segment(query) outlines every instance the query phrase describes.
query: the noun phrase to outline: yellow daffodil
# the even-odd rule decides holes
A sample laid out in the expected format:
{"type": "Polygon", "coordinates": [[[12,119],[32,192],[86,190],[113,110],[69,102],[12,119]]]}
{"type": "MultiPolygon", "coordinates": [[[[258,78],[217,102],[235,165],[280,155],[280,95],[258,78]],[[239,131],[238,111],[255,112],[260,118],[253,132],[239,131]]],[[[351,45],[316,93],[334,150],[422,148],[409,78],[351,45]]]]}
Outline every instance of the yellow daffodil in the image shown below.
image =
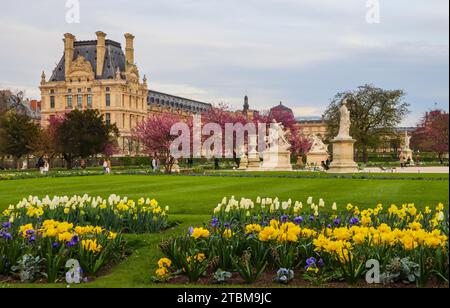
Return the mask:
{"type": "Polygon", "coordinates": [[[207,238],[210,236],[210,232],[206,229],[202,228],[194,228],[192,231],[191,235],[194,239],[207,238]]]}
{"type": "Polygon", "coordinates": [[[166,268],[170,268],[172,264],[172,261],[170,259],[166,258],[161,258],[158,262],[158,266],[161,268],[165,267],[166,268]]]}

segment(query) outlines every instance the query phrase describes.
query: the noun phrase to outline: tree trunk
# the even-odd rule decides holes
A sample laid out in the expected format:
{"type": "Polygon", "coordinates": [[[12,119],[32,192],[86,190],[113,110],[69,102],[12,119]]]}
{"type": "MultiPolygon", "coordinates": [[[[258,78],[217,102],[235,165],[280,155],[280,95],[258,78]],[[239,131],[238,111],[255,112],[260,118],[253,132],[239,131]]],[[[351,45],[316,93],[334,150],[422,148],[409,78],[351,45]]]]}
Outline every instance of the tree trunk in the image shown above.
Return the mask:
{"type": "Polygon", "coordinates": [[[366,165],[367,164],[369,159],[368,158],[368,151],[367,146],[363,146],[363,161],[366,165]]]}
{"type": "Polygon", "coordinates": [[[65,160],[67,164],[67,170],[71,170],[72,168],[73,159],[71,154],[67,155],[65,155],[65,160]]]}
{"type": "Polygon", "coordinates": [[[444,164],[443,157],[443,153],[438,153],[438,158],[440,162],[441,166],[442,165],[444,164]]]}

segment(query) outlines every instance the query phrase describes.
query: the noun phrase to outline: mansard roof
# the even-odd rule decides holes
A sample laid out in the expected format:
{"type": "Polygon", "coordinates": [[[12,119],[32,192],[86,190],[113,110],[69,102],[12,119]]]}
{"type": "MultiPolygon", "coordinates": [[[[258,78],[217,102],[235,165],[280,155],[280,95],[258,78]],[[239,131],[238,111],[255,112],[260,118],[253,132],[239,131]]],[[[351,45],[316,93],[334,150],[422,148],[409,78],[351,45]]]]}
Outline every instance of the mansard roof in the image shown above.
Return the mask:
{"type": "MultiPolygon", "coordinates": [[[[121,73],[125,73],[126,65],[126,59],[120,43],[110,40],[105,41],[106,49],[104,67],[102,76],[98,77],[96,72],[97,68],[97,52],[96,50],[97,40],[92,40],[88,41],[74,41],[74,54],[73,61],[79,56],[83,56],[91,65],[97,79],[114,79],[116,70],[118,67],[121,73]]],[[[63,53],[63,55],[57,66],[54,70],[49,82],[59,81],[65,81],[65,58],[63,53]]]]}

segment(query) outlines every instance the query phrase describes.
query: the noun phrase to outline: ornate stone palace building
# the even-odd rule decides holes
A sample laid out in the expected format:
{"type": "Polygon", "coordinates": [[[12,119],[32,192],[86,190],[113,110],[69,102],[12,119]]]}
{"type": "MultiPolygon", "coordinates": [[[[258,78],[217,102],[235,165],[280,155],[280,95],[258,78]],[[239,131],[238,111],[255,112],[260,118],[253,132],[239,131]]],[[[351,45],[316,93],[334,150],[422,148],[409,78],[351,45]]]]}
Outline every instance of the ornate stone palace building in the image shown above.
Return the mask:
{"type": "Polygon", "coordinates": [[[41,78],[41,125],[45,126],[51,117],[69,112],[75,109],[98,109],[104,116],[106,122],[115,123],[119,129],[120,135],[119,146],[124,154],[132,154],[135,150],[131,138],[131,130],[150,113],[174,113],[186,116],[191,114],[204,112],[213,107],[209,104],[149,90],[146,75],[141,79],[140,73],[134,59],[134,36],[130,34],[125,34],[125,52],[123,51],[120,43],[106,39],[106,34],[100,31],[95,34],[97,35],[97,40],[87,41],[77,41],[71,33],[64,34],[64,54],[48,81],[43,71],[41,78]]]}

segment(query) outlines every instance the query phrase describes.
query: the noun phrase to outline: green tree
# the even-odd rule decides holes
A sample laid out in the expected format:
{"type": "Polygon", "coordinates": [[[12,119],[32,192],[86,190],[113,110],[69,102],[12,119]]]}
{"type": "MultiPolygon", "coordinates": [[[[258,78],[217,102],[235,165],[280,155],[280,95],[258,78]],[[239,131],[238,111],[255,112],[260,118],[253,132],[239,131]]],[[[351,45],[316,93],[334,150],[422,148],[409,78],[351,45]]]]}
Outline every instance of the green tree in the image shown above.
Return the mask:
{"type": "Polygon", "coordinates": [[[18,169],[19,167],[19,160],[24,156],[30,154],[33,150],[32,146],[39,133],[39,126],[32,121],[31,118],[26,115],[17,113],[11,110],[5,114],[0,119],[0,153],[4,155],[11,155],[15,160],[18,169]]]}
{"type": "Polygon", "coordinates": [[[62,123],[58,125],[56,134],[57,141],[62,151],[67,164],[68,169],[72,169],[72,163],[75,158],[80,158],[85,159],[90,156],[102,153],[112,142],[118,138],[119,134],[118,130],[115,124],[107,124],[98,110],[87,110],[83,111],[75,110],[66,115],[62,123]]]}
{"type": "Polygon", "coordinates": [[[325,120],[328,126],[328,134],[327,139],[330,140],[337,135],[339,128],[340,116],[339,109],[344,98],[348,100],[348,107],[351,113],[351,127],[350,132],[352,137],[357,141],[355,146],[359,153],[362,153],[362,158],[364,162],[368,163],[368,152],[370,148],[374,149],[378,147],[382,139],[389,136],[395,136],[395,129],[406,116],[409,112],[409,104],[404,101],[405,93],[401,90],[385,90],[372,85],[366,84],[353,91],[348,91],[339,93],[335,96],[325,112],[325,120]]]}

